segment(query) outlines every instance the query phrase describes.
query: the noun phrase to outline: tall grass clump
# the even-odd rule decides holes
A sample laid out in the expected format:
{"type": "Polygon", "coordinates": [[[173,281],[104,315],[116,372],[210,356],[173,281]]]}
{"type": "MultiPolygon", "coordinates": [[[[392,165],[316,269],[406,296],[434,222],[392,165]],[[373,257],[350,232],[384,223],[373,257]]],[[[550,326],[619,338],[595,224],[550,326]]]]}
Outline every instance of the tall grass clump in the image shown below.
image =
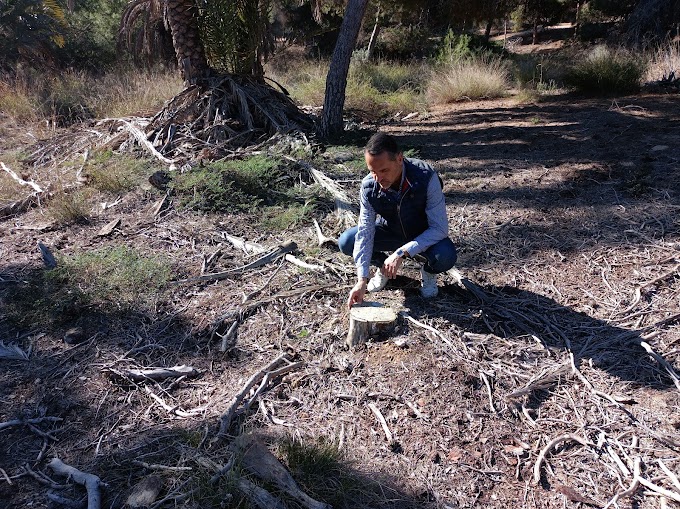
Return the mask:
{"type": "Polygon", "coordinates": [[[581,60],[575,63],[566,76],[567,83],[584,93],[598,95],[622,94],[638,92],[646,71],[646,67],[641,58],[635,54],[622,49],[613,50],[605,46],[597,46],[581,60]]]}
{"type": "Polygon", "coordinates": [[[646,82],[653,82],[670,79],[673,75],[676,79],[680,79],[680,41],[668,41],[668,42],[656,48],[651,54],[645,78],[646,82]]]}
{"type": "Polygon", "coordinates": [[[471,100],[496,98],[504,95],[509,87],[509,70],[507,65],[498,57],[481,56],[454,61],[437,72],[431,77],[426,94],[430,103],[437,104],[444,104],[459,101],[465,99],[471,100]]]}
{"type": "MultiPolygon", "coordinates": [[[[399,111],[412,111],[421,109],[423,105],[422,90],[426,84],[428,72],[421,64],[403,64],[387,62],[370,62],[355,57],[350,67],[346,91],[345,109],[359,111],[377,117],[393,114],[399,111]]],[[[324,99],[328,61],[299,61],[287,67],[280,66],[268,69],[268,76],[280,83],[289,91],[294,100],[300,104],[318,107],[323,105],[324,99]]]]}
{"type": "Polygon", "coordinates": [[[183,88],[183,84],[178,72],[172,69],[160,68],[149,70],[142,70],[130,68],[107,73],[93,83],[93,87],[88,96],[88,104],[98,117],[116,117],[140,114],[151,116],[161,109],[164,103],[180,92],[183,88]]]}

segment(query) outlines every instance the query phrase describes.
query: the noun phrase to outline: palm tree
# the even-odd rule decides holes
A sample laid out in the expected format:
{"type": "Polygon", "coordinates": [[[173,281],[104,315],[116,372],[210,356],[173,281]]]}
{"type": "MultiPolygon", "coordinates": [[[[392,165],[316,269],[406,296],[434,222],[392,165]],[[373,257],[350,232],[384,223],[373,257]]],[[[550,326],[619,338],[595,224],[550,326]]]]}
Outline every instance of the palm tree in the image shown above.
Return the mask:
{"type": "Polygon", "coordinates": [[[63,47],[65,43],[64,35],[68,27],[64,10],[55,0],[0,0],[0,51],[6,63],[21,61],[28,63],[39,62],[43,64],[56,64],[55,52],[57,48],[63,47]]]}
{"type": "Polygon", "coordinates": [[[135,49],[133,41],[140,30],[144,41],[141,50],[148,54],[157,52],[158,48],[152,43],[155,39],[153,35],[159,24],[165,22],[170,30],[178,66],[187,85],[196,83],[200,78],[207,77],[210,68],[207,61],[198,26],[198,10],[194,0],[132,0],[127,5],[122,15],[120,33],[120,39],[131,51],[135,49]]]}
{"type": "Polygon", "coordinates": [[[148,139],[153,139],[163,153],[180,153],[182,149],[178,139],[198,141],[201,149],[218,146],[224,148],[245,145],[259,137],[293,129],[311,130],[311,120],[301,112],[287,95],[264,83],[262,62],[271,47],[267,34],[269,0],[131,0],[125,10],[121,24],[121,39],[127,43],[134,38],[129,35],[138,30],[149,30],[148,26],[163,20],[170,30],[177,62],[187,88],[166,105],[153,119],[146,132],[148,139]]]}

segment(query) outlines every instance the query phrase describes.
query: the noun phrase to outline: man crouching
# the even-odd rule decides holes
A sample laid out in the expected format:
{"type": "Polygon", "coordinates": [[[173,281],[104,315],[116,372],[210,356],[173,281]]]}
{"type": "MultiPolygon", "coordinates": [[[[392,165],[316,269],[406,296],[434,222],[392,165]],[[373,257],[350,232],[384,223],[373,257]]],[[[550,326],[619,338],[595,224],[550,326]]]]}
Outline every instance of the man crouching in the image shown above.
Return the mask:
{"type": "Polygon", "coordinates": [[[420,255],[426,260],[421,269],[422,282],[421,293],[424,298],[435,297],[438,291],[436,274],[447,271],[455,264],[457,256],[455,247],[448,236],[448,222],[441,180],[430,165],[421,160],[404,157],[394,137],[384,133],[377,133],[368,141],[364,153],[366,164],[370,172],[362,181],[360,193],[360,212],[358,225],[345,231],[339,238],[339,246],[342,253],[353,255],[357,268],[358,281],[349,294],[348,307],[362,302],[366,292],[377,292],[385,287],[390,279],[396,278],[405,258],[420,255]],[[371,264],[380,268],[369,281],[369,268],[371,264]]]}

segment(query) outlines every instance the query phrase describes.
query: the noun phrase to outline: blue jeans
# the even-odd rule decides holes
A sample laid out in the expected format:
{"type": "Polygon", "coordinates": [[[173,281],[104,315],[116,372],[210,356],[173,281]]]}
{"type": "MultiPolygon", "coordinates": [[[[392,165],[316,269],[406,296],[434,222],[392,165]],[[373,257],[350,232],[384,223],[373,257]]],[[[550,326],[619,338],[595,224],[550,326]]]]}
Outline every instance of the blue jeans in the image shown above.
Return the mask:
{"type": "MultiPolygon", "coordinates": [[[[457,259],[456,249],[452,241],[448,237],[438,242],[417,256],[425,257],[424,271],[435,274],[445,272],[453,267],[457,259]]],[[[371,264],[381,268],[388,255],[384,252],[392,253],[405,243],[402,237],[395,234],[382,225],[376,224],[374,244],[371,264]]],[[[342,233],[338,240],[340,251],[347,255],[352,256],[358,227],[354,226],[342,233]]]]}

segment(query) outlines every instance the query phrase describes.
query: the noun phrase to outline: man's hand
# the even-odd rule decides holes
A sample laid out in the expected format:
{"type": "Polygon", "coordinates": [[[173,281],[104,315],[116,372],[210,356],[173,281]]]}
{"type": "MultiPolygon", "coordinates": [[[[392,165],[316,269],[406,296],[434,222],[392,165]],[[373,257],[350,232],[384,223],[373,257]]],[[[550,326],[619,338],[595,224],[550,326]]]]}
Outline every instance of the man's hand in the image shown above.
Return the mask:
{"type": "Polygon", "coordinates": [[[381,268],[382,274],[391,279],[395,279],[403,263],[403,258],[396,253],[394,253],[388,257],[381,268]]]}
{"type": "Polygon", "coordinates": [[[348,300],[348,309],[352,307],[355,304],[359,304],[363,302],[364,296],[366,292],[367,284],[367,280],[362,278],[361,280],[357,282],[350,292],[348,300]]]}

